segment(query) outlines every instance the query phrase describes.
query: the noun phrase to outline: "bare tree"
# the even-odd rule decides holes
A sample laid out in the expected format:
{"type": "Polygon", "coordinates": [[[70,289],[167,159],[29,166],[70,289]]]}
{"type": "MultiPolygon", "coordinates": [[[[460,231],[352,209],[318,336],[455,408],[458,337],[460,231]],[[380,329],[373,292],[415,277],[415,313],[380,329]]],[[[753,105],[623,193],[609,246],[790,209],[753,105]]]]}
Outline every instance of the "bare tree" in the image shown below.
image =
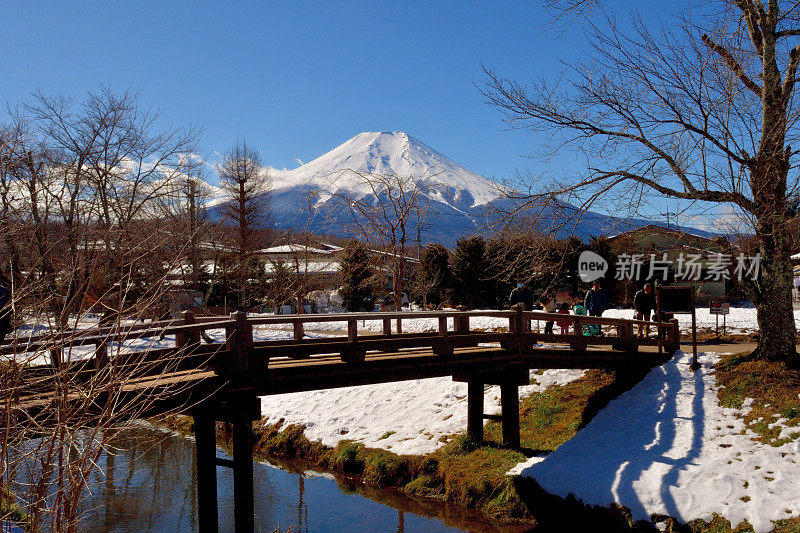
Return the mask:
{"type": "MultiPolygon", "coordinates": [[[[90,93],[80,104],[67,97],[52,97],[37,93],[27,109],[47,156],[35,171],[47,177],[41,196],[52,205],[53,219],[59,222],[58,242],[48,244],[49,249],[67,248],[59,269],[73,278],[62,275],[52,296],[61,301],[61,322],[79,306],[87,290],[91,289],[92,296],[117,316],[126,304],[122,296],[127,295],[126,280],[142,256],[140,250],[154,250],[154,234],[142,231],[141,219],[155,215],[159,199],[169,191],[173,179],[182,175],[187,153],[193,151],[199,133],[194,128],[157,130],[155,125],[161,113],[138,105],[138,94],[129,92],[117,94],[102,86],[99,91],[90,93]],[[105,273],[98,275],[100,265],[105,273]],[[95,273],[94,281],[87,275],[95,273]]],[[[32,202],[29,209],[34,218],[40,201],[32,202]]],[[[44,227],[48,221],[43,219],[43,224],[34,224],[34,228],[44,227]]],[[[30,196],[34,191],[28,187],[30,196]]]]}
{"type": "Polygon", "coordinates": [[[214,239],[218,236],[209,216],[208,203],[212,196],[212,191],[206,180],[206,167],[204,163],[190,156],[189,163],[185,165],[185,174],[176,178],[173,182],[170,190],[162,201],[163,213],[169,224],[171,236],[169,247],[174,257],[179,257],[181,261],[178,267],[184,286],[196,291],[201,290],[200,277],[203,272],[203,259],[213,257],[214,239]]]}
{"type": "Polygon", "coordinates": [[[259,153],[243,141],[235,144],[225,155],[218,167],[220,183],[229,200],[221,206],[221,213],[225,221],[237,229],[235,246],[238,259],[237,271],[238,289],[238,303],[240,307],[246,305],[246,286],[252,258],[251,253],[257,244],[256,237],[261,229],[265,229],[269,220],[271,180],[267,169],[263,168],[259,153]]]}
{"type": "Polygon", "coordinates": [[[334,195],[338,208],[349,215],[353,233],[359,238],[377,248],[377,252],[384,254],[385,263],[393,278],[393,300],[397,310],[402,310],[402,296],[406,274],[407,255],[413,242],[412,230],[415,224],[423,223],[426,219],[431,206],[428,194],[440,188],[431,175],[420,177],[369,173],[347,170],[334,179],[346,177],[348,184],[356,190],[369,191],[365,196],[340,187],[334,195]]]}
{"type": "Polygon", "coordinates": [[[613,195],[635,213],[652,194],[698,203],[700,207],[716,204],[732,206],[752,219],[761,257],[760,275],[749,286],[762,333],[754,357],[788,361],[795,359],[795,327],[791,302],[791,236],[787,225],[794,216],[789,200],[799,195],[796,157],[798,101],[795,94],[800,51],[800,6],[795,2],[727,0],[693,19],[691,11],[653,35],[641,19],[634,19],[629,33],[609,19],[603,30],[593,25],[587,62],[574,64],[555,85],[543,80],[528,87],[488,69],[484,93],[512,125],[555,134],[556,147],[576,146],[587,156],[587,172],[573,180],[531,184],[530,201],[559,198],[579,199],[582,208],[613,195]]]}

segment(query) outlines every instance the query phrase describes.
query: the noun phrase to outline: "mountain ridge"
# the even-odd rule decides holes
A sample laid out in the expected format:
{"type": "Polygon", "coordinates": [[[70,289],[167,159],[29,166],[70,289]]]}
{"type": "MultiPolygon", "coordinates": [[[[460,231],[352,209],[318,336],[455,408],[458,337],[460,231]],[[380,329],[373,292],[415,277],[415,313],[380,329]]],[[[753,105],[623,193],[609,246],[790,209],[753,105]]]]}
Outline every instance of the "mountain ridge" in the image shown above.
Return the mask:
{"type": "MultiPolygon", "coordinates": [[[[277,227],[286,230],[306,230],[346,237],[354,236],[349,212],[343,212],[340,200],[346,197],[374,203],[381,200],[366,183],[365,177],[371,174],[410,177],[417,183],[424,182],[432,186],[424,192],[429,208],[427,221],[411,221],[407,234],[420,237],[421,244],[436,242],[451,246],[461,237],[481,231],[497,220],[498,214],[512,210],[519,204],[507,194],[511,189],[471,171],[412,136],[402,131],[360,132],[326,153],[291,170],[269,168],[272,179],[272,217],[277,227]]],[[[567,204],[546,206],[540,217],[542,231],[553,231],[562,238],[573,234],[582,238],[624,231],[653,223],[642,219],[614,217],[584,210],[576,223],[569,222],[560,227],[577,210],[567,204]]],[[[687,227],[693,233],[707,236],[711,233],[687,227]]]]}

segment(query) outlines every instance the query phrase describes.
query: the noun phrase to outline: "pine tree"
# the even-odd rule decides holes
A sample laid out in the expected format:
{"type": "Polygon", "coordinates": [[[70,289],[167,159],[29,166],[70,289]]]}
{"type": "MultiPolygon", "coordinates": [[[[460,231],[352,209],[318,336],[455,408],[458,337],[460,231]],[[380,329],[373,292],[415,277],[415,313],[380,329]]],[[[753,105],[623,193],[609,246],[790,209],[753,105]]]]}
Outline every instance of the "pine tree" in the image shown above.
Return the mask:
{"type": "Polygon", "coordinates": [[[422,297],[424,305],[439,305],[446,299],[452,282],[452,275],[449,263],[449,255],[447,250],[442,244],[431,244],[425,250],[421,258],[418,277],[418,293],[422,297]]]}
{"type": "Polygon", "coordinates": [[[374,305],[374,298],[373,289],[375,285],[376,274],[370,262],[370,258],[365,246],[359,241],[354,241],[349,242],[343,251],[340,261],[340,280],[342,284],[340,291],[343,301],[343,305],[348,311],[371,310],[374,305]]]}
{"type": "Polygon", "coordinates": [[[482,236],[463,237],[458,240],[452,257],[451,266],[454,287],[453,298],[454,303],[464,305],[470,308],[478,308],[488,306],[490,302],[489,296],[491,285],[490,262],[486,252],[486,243],[482,236]]]}

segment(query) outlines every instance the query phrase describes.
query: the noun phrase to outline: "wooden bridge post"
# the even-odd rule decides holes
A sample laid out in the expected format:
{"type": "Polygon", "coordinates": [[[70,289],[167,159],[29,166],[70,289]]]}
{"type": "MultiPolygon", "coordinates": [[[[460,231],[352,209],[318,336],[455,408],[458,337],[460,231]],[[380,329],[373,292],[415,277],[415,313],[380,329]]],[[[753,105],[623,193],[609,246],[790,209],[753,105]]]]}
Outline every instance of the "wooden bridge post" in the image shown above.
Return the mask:
{"type": "Polygon", "coordinates": [[[98,369],[106,366],[111,362],[108,355],[107,340],[103,340],[96,345],[94,358],[95,360],[95,365],[98,369]]]}
{"type": "Polygon", "coordinates": [[[442,357],[451,357],[453,354],[453,344],[448,338],[448,331],[447,316],[438,316],[438,333],[439,339],[432,344],[433,352],[442,357]]]}
{"type": "Polygon", "coordinates": [[[253,336],[252,325],[248,323],[246,313],[238,311],[230,314],[230,317],[234,324],[226,328],[226,349],[232,353],[234,358],[234,365],[238,371],[247,371],[249,367],[249,351],[253,344],[253,336]]]}
{"type": "Polygon", "coordinates": [[[254,531],[254,494],[253,471],[253,445],[252,420],[247,417],[238,417],[233,420],[232,427],[233,449],[234,499],[234,509],[235,531],[239,533],[248,533],[254,531]]]}
{"type": "Polygon", "coordinates": [[[208,413],[197,411],[192,412],[195,437],[197,483],[198,527],[199,533],[218,533],[218,528],[217,486],[216,467],[216,433],[215,429],[216,423],[214,417],[208,413]]]}
{"type": "Polygon", "coordinates": [[[467,400],[468,404],[467,407],[468,412],[467,421],[467,435],[469,440],[478,443],[483,443],[484,402],[484,383],[470,378],[467,383],[468,387],[467,400]]]}
{"type": "Polygon", "coordinates": [[[503,444],[508,447],[513,448],[520,448],[519,407],[518,387],[516,383],[510,382],[500,384],[501,392],[502,424],[503,444]]]}
{"type": "Polygon", "coordinates": [[[58,347],[54,347],[50,349],[50,356],[51,362],[50,360],[52,366],[57,369],[61,367],[62,361],[61,355],[62,351],[60,346],[58,347]]]}
{"type": "Polygon", "coordinates": [[[358,334],[357,321],[353,319],[347,320],[348,341],[353,342],[357,341],[358,334]]]}
{"type": "Polygon", "coordinates": [[[304,327],[303,322],[299,320],[296,320],[292,322],[293,328],[293,334],[294,340],[298,341],[302,340],[305,334],[304,331],[304,327]]]}
{"type": "Polygon", "coordinates": [[[385,317],[382,321],[382,325],[383,335],[388,336],[392,335],[391,324],[391,319],[385,317]]]}
{"type": "Polygon", "coordinates": [[[366,353],[366,349],[358,343],[358,335],[357,320],[353,319],[348,319],[347,323],[348,341],[348,345],[342,348],[341,353],[341,357],[343,361],[351,363],[360,363],[364,361],[366,353]]]}
{"type": "Polygon", "coordinates": [[[511,307],[513,314],[509,316],[509,333],[518,333],[522,332],[522,319],[521,321],[523,305],[521,304],[517,304],[511,307]]]}
{"type": "MultiPolygon", "coordinates": [[[[200,336],[198,330],[184,330],[176,333],[176,348],[182,348],[197,345],[200,343],[200,336]]],[[[196,323],[195,314],[188,310],[181,312],[181,315],[184,325],[191,325],[196,323]]]]}

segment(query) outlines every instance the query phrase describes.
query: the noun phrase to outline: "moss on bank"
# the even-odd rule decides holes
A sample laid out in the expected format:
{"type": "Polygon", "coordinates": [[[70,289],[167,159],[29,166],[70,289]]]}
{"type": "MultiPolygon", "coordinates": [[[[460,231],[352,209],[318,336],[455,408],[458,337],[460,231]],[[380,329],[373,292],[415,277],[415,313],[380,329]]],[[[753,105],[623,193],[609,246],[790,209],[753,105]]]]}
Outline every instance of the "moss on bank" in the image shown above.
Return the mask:
{"type": "Polygon", "coordinates": [[[786,363],[777,361],[753,360],[745,353],[729,355],[722,355],[715,369],[715,376],[720,387],[717,394],[721,406],[741,409],[746,398],[752,398],[751,408],[743,417],[745,425],[758,436],[759,441],[776,447],[800,437],[800,402],[797,397],[800,393],[800,370],[789,367],[786,363]],[[782,426],[794,426],[798,429],[783,438],[779,437],[782,430],[782,426]],[[773,424],[778,419],[782,419],[782,424],[773,424]]]}
{"type": "Polygon", "coordinates": [[[14,496],[6,486],[0,488],[0,520],[12,522],[23,527],[28,525],[28,516],[17,504],[14,496]]]}

